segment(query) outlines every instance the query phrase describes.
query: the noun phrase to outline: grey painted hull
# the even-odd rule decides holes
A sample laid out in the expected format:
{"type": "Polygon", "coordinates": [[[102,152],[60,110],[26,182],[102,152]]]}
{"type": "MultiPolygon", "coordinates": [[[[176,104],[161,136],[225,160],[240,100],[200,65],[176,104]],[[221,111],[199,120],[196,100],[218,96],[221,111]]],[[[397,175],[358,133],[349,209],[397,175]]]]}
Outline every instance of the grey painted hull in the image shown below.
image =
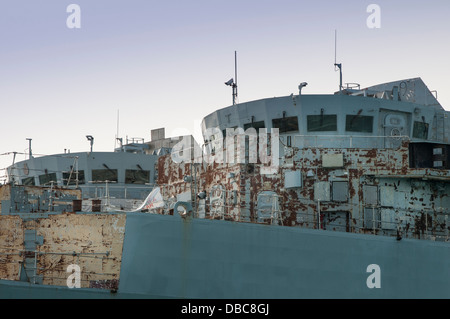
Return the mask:
{"type": "Polygon", "coordinates": [[[395,240],[397,238],[307,229],[200,219],[183,219],[178,216],[155,215],[139,213],[129,213],[127,217],[119,287],[116,293],[102,290],[41,286],[20,282],[0,281],[0,298],[171,298],[258,299],[345,298],[450,298],[450,245],[445,242],[409,239],[395,240]],[[369,288],[366,281],[373,274],[367,271],[367,267],[373,264],[379,265],[379,288],[369,288]]]}

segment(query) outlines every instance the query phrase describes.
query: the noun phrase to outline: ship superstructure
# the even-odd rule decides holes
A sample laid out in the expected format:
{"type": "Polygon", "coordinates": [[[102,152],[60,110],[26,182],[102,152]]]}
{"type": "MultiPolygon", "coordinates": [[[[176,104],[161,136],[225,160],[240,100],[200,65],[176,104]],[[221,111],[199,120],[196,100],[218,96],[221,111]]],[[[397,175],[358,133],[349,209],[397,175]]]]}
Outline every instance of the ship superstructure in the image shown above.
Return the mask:
{"type": "Polygon", "coordinates": [[[190,136],[146,146],[141,143],[119,147],[120,152],[74,154],[80,159],[78,169],[73,169],[73,162],[65,158],[52,165],[53,157],[42,157],[14,164],[9,170],[12,180],[0,189],[1,196],[0,237],[4,257],[0,264],[0,297],[12,298],[187,298],[450,298],[450,254],[448,217],[450,213],[450,112],[445,111],[420,77],[383,84],[363,89],[356,85],[340,86],[340,91],[330,95],[305,95],[300,91],[307,83],[301,83],[299,94],[235,104],[207,115],[202,122],[203,142],[198,146],[190,136]],[[157,207],[134,212],[83,209],[82,200],[92,196],[79,180],[95,180],[94,170],[102,170],[108,180],[116,168],[116,182],[122,186],[122,195],[127,186],[127,178],[150,183],[153,190],[145,202],[162,201],[157,207]],[[70,288],[69,276],[78,265],[81,288],[70,288]],[[47,178],[54,182],[48,187],[42,187],[47,178]],[[78,184],[70,185],[75,171],[75,180],[78,184]],[[136,150],[145,150],[146,154],[136,154],[136,150]]]}
{"type": "MultiPolygon", "coordinates": [[[[191,139],[189,136],[182,137],[166,138],[164,128],[151,130],[152,141],[144,142],[144,138],[135,138],[128,140],[124,145],[120,144],[113,152],[93,152],[92,143],[90,152],[79,152],[37,156],[33,156],[30,151],[29,159],[15,163],[7,169],[8,177],[8,182],[17,185],[49,187],[60,187],[72,189],[81,189],[84,211],[121,210],[131,210],[137,207],[141,202],[155,186],[158,174],[157,169],[157,161],[160,156],[170,153],[170,149],[182,138],[191,139]]],[[[89,136],[92,142],[93,137],[89,136]]]]}
{"type": "Polygon", "coordinates": [[[445,111],[419,77],[360,89],[353,85],[333,95],[294,95],[242,103],[219,110],[205,117],[202,124],[208,156],[192,153],[192,159],[184,157],[183,175],[178,174],[179,164],[175,157],[167,155],[158,169],[165,172],[159,176],[159,184],[167,186],[171,198],[182,185],[187,189],[195,188],[188,196],[199,216],[213,216],[239,221],[265,222],[288,226],[328,229],[347,232],[368,233],[444,240],[448,239],[450,203],[450,112],[445,111]],[[260,149],[267,144],[267,155],[273,160],[265,164],[259,158],[255,161],[252,155],[261,156],[260,149]],[[263,143],[252,149],[250,139],[262,136],[263,143]],[[182,178],[193,175],[195,183],[186,184],[182,178]],[[194,195],[206,191],[207,198],[201,199],[194,195]],[[272,149],[279,135],[278,149],[272,149]],[[278,129],[278,135],[271,139],[274,129],[278,129]]]}

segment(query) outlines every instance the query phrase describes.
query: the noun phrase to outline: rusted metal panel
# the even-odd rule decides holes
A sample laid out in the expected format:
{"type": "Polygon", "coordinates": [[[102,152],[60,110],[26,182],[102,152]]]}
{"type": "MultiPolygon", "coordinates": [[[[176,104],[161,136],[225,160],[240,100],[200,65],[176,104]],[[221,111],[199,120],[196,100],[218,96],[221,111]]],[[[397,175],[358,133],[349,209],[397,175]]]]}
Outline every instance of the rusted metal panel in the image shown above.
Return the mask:
{"type": "Polygon", "coordinates": [[[374,206],[378,205],[378,187],[373,185],[364,185],[363,187],[364,197],[364,201],[365,205],[372,206],[374,206]]]}
{"type": "Polygon", "coordinates": [[[348,182],[344,181],[334,181],[332,184],[332,200],[336,202],[347,202],[348,200],[348,182]]]}
{"type": "Polygon", "coordinates": [[[323,154],[322,157],[322,166],[325,168],[339,168],[344,167],[344,159],[343,154],[323,154]]]}
{"type": "MultiPolygon", "coordinates": [[[[283,226],[318,228],[318,212],[325,213],[344,212],[348,213],[349,221],[347,231],[395,236],[398,227],[404,231],[404,235],[417,238],[422,228],[419,216],[426,210],[437,214],[433,221],[442,219],[440,235],[444,237],[449,227],[445,222],[444,214],[449,214],[450,200],[450,171],[421,168],[410,168],[408,141],[398,139],[398,149],[367,148],[345,148],[333,149],[309,147],[300,149],[293,147],[287,148],[277,172],[270,174],[261,174],[263,165],[259,163],[250,164],[200,163],[195,165],[187,163],[176,164],[168,156],[159,158],[159,170],[165,173],[159,176],[165,200],[169,200],[184,192],[195,194],[199,191],[210,193],[214,187],[223,187],[225,197],[222,202],[224,218],[239,221],[258,222],[257,215],[258,194],[263,191],[274,191],[278,197],[283,226]],[[325,168],[323,158],[331,158],[341,153],[343,160],[343,167],[333,167],[325,163],[325,168]],[[291,188],[291,179],[295,171],[295,178],[302,179],[301,187],[291,188]],[[319,186],[332,185],[331,192],[319,191],[319,186]],[[187,175],[195,177],[195,182],[186,183],[182,178],[187,175]],[[329,196],[321,196],[320,209],[317,201],[319,192],[329,196]],[[370,212],[376,212],[375,223],[369,216],[370,212]],[[401,218],[411,216],[407,223],[401,218]],[[390,214],[387,209],[394,210],[394,215],[390,214]]],[[[211,197],[205,199],[202,209],[202,217],[211,218],[219,208],[212,209],[211,197]]],[[[170,213],[169,209],[162,213],[170,213]]]]}
{"type": "Polygon", "coordinates": [[[348,212],[344,212],[338,211],[336,212],[327,212],[323,214],[324,218],[323,219],[324,229],[329,230],[335,231],[348,232],[349,230],[349,216],[348,212]]]}
{"type": "Polygon", "coordinates": [[[301,171],[285,171],[285,177],[284,187],[287,188],[298,188],[302,187],[302,178],[301,171]]]}
{"type": "Polygon", "coordinates": [[[397,225],[396,214],[395,210],[391,209],[383,208],[385,209],[381,209],[381,228],[384,229],[391,230],[395,230],[397,229],[397,225]]]}
{"type": "Polygon", "coordinates": [[[24,240],[23,220],[18,216],[0,216],[0,279],[13,280],[18,280],[20,275],[21,263],[23,262],[24,240]]]}
{"type": "Polygon", "coordinates": [[[125,214],[62,214],[53,215],[46,219],[38,219],[37,233],[43,237],[43,244],[38,247],[39,255],[37,263],[39,269],[37,274],[43,276],[43,284],[52,285],[65,285],[68,276],[67,267],[73,263],[81,267],[81,287],[103,286],[110,287],[115,286],[114,282],[119,280],[126,216],[125,214]]]}
{"type": "Polygon", "coordinates": [[[325,181],[326,182],[316,182],[314,186],[314,199],[317,201],[321,201],[321,202],[325,201],[329,201],[331,200],[330,191],[330,183],[325,181]]]}

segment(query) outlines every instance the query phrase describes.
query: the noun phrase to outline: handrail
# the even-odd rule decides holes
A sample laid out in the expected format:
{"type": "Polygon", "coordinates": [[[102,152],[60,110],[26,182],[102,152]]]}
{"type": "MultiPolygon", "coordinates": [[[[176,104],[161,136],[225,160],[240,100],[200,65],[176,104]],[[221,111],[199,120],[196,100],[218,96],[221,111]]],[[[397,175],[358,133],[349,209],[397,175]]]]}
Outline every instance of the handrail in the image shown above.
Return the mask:
{"type": "MultiPolygon", "coordinates": [[[[354,139],[383,139],[388,138],[396,140],[406,140],[410,141],[410,137],[406,135],[394,135],[396,136],[388,135],[336,135],[322,134],[324,135],[318,134],[320,135],[294,135],[294,141],[293,145],[299,145],[296,143],[300,138],[304,140],[310,139],[314,139],[314,146],[307,146],[310,147],[317,147],[318,139],[327,139],[328,142],[331,139],[336,139],[344,141],[348,140],[349,148],[353,148],[353,143],[354,139]]],[[[366,147],[369,148],[374,148],[372,147],[366,147]]],[[[339,148],[344,148],[340,146],[339,148]]],[[[308,147],[303,147],[306,148],[308,147]]]]}

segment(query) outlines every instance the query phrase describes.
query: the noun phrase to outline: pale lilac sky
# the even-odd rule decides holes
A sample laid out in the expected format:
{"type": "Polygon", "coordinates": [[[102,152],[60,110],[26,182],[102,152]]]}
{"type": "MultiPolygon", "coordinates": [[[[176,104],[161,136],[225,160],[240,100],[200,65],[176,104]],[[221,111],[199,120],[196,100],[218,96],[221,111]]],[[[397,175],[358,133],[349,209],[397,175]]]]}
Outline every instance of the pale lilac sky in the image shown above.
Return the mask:
{"type": "MultiPolygon", "coordinates": [[[[338,89],[339,74],[334,71],[334,29],[338,30],[338,61],[343,64],[344,82],[358,82],[363,87],[406,78],[421,77],[431,90],[437,90],[439,102],[450,111],[450,92],[448,88],[450,68],[450,2],[446,0],[416,1],[360,1],[241,0],[237,1],[193,0],[189,1],[113,0],[0,0],[0,101],[3,135],[0,145],[0,154],[14,151],[25,152],[28,146],[27,138],[33,138],[33,153],[38,154],[62,153],[66,148],[73,152],[90,150],[85,135],[94,135],[94,151],[112,151],[115,144],[118,109],[120,113],[119,137],[140,137],[150,141],[150,129],[166,126],[166,135],[179,132],[194,134],[202,118],[213,111],[231,104],[231,89],[223,84],[234,75],[234,50],[238,52],[239,102],[296,93],[299,82],[307,81],[309,85],[303,90],[304,94],[329,94],[338,89]],[[66,7],[73,2],[81,7],[81,29],[68,29],[66,7]],[[367,6],[373,2],[381,7],[381,29],[367,28],[367,6]]],[[[0,159],[0,168],[11,164],[12,155],[2,155],[0,159]]],[[[18,155],[17,160],[25,160],[25,155],[18,155]]]]}

